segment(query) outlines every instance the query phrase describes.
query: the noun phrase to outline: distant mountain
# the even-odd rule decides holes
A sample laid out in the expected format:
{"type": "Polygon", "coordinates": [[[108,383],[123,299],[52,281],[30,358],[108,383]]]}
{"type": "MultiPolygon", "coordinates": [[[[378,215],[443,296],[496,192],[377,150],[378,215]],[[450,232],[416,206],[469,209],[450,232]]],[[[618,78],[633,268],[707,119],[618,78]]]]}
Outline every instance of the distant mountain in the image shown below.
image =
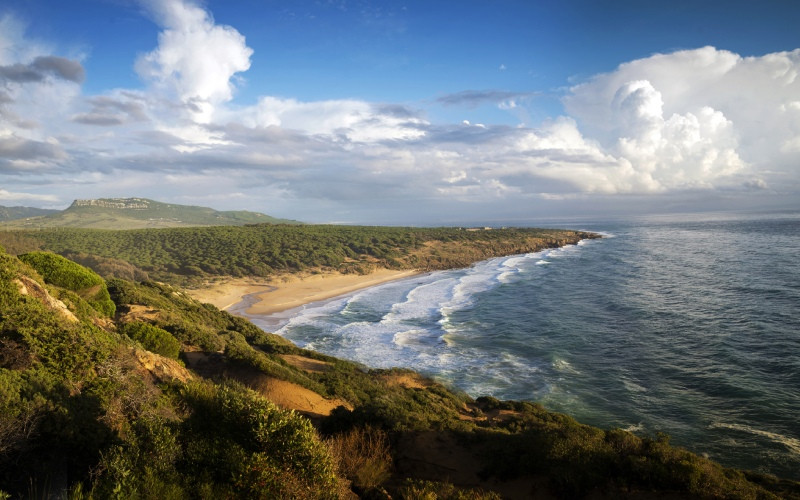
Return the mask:
{"type": "Polygon", "coordinates": [[[11,228],[36,228],[69,227],[107,229],[132,229],[200,226],[221,226],[266,223],[272,224],[289,223],[297,224],[297,221],[275,218],[261,213],[246,211],[218,211],[211,208],[165,203],[143,198],[102,198],[99,199],[75,200],[70,207],[62,211],[49,211],[36,217],[18,218],[14,220],[0,218],[0,221],[7,220],[0,227],[11,228]]]}
{"type": "Polygon", "coordinates": [[[0,222],[10,221],[15,220],[48,215],[58,213],[58,210],[52,210],[20,206],[10,207],[0,206],[0,222]]]}

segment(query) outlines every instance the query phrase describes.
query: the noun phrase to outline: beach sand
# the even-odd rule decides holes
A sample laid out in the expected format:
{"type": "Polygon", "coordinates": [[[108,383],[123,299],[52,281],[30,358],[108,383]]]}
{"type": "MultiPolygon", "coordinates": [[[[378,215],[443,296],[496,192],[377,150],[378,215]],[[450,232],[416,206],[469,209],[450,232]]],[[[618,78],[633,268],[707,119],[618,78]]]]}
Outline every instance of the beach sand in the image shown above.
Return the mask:
{"type": "Polygon", "coordinates": [[[252,279],[231,279],[212,284],[207,287],[187,291],[192,297],[201,302],[210,303],[223,310],[227,309],[242,301],[247,295],[253,302],[244,312],[249,315],[268,315],[294,308],[313,302],[322,301],[368,287],[417,274],[415,270],[396,270],[380,269],[365,275],[333,273],[321,273],[302,276],[288,275],[269,281],[259,282],[252,279]]]}

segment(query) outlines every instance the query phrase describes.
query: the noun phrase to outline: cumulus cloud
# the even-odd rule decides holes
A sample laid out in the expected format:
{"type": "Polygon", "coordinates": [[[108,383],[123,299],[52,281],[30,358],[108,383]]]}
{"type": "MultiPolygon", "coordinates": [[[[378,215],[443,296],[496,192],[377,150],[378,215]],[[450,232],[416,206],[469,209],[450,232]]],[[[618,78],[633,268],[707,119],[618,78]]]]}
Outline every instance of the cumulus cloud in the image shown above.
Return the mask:
{"type": "Polygon", "coordinates": [[[158,1],[154,0],[146,2],[164,29],[158,36],[158,48],[140,57],[136,63],[136,69],[142,78],[160,87],[173,91],[180,100],[190,108],[193,116],[199,122],[206,123],[210,121],[215,105],[231,100],[234,90],[233,75],[249,69],[253,50],[246,45],[245,37],[232,27],[215,24],[213,17],[205,10],[194,4],[177,0],[158,1]]]}
{"type": "Polygon", "coordinates": [[[262,97],[256,106],[242,110],[237,110],[224,118],[241,120],[248,127],[279,127],[284,129],[295,130],[311,135],[320,135],[333,136],[353,142],[372,142],[388,140],[403,140],[418,139],[425,134],[424,128],[427,122],[422,118],[406,108],[399,106],[378,105],[358,100],[335,100],[308,102],[272,97],[262,97]]]}
{"type": "MultiPolygon", "coordinates": [[[[750,194],[800,188],[796,169],[800,156],[800,50],[749,58],[710,47],[657,55],[629,62],[568,89],[563,99],[566,114],[535,125],[513,125],[435,122],[419,107],[354,99],[310,101],[263,95],[249,104],[231,104],[239,76],[249,68],[252,51],[236,28],[217,25],[209,12],[192,2],[148,0],[146,4],[162,30],[153,48],[134,63],[146,86],[141,89],[114,89],[102,95],[81,96],[82,65],[41,51],[22,53],[6,44],[10,31],[0,34],[0,117],[0,171],[19,184],[2,186],[10,192],[41,191],[33,183],[52,184],[54,192],[65,198],[107,195],[111,185],[119,197],[134,194],[190,202],[223,192],[237,193],[237,199],[260,203],[249,208],[269,211],[268,202],[281,207],[281,215],[298,218],[354,209],[437,212],[430,207],[456,206],[491,207],[521,206],[542,200],[612,199],[615,195],[648,196],[712,190],[750,194]]],[[[472,108],[488,105],[519,113],[538,93],[491,90],[464,90],[440,96],[433,105],[472,108]]],[[[37,45],[18,39],[13,47],[37,45]]]]}
{"type": "MultiPolygon", "coordinates": [[[[718,145],[719,162],[726,156],[731,160],[731,168],[739,168],[743,162],[749,165],[768,164],[786,169],[796,164],[796,158],[780,147],[800,138],[800,115],[792,106],[800,92],[800,49],[744,58],[732,52],[709,47],[659,54],[622,64],[615,71],[595,76],[586,82],[573,87],[564,99],[566,111],[576,119],[584,133],[599,140],[605,147],[615,148],[621,137],[632,138],[631,130],[624,128],[633,105],[638,105],[641,112],[646,111],[638,99],[648,98],[650,105],[655,106],[657,98],[661,100],[660,119],[671,123],[672,132],[677,132],[678,124],[684,123],[684,131],[692,130],[698,135],[693,142],[695,156],[700,143],[704,144],[706,164],[714,154],[713,149],[718,145]],[[627,90],[634,82],[642,82],[630,96],[629,107],[619,108],[622,103],[618,94],[627,90]],[[732,156],[734,149],[739,160],[732,156]]],[[[718,163],[720,173],[727,171],[718,163]]],[[[674,138],[667,130],[666,138],[674,138]]],[[[650,116],[658,122],[659,116],[650,116]]]]}

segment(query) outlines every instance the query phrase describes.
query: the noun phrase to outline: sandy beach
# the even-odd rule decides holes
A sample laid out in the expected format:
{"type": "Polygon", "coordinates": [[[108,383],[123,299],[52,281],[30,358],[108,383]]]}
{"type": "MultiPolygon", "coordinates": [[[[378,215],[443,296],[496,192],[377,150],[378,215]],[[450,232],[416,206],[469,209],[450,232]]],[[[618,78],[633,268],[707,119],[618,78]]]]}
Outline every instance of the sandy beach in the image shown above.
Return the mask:
{"type": "Polygon", "coordinates": [[[252,279],[231,279],[212,284],[207,287],[186,291],[198,301],[212,304],[224,310],[242,301],[246,295],[255,300],[244,312],[249,315],[268,315],[294,308],[309,303],[325,300],[368,287],[417,274],[416,270],[395,270],[381,269],[365,275],[333,273],[312,274],[303,276],[287,275],[274,280],[259,282],[252,279]]]}

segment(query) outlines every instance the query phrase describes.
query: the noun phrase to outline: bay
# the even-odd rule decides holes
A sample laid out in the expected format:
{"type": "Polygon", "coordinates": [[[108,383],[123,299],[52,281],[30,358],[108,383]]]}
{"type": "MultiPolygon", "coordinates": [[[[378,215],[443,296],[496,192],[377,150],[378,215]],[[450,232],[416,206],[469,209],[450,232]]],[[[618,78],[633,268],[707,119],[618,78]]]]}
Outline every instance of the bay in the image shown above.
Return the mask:
{"type": "Polygon", "coordinates": [[[305,347],[378,368],[409,367],[474,396],[489,395],[502,399],[531,400],[600,428],[624,428],[642,435],[669,434],[674,443],[728,465],[800,479],[800,270],[800,214],[736,214],[724,213],[590,220],[529,221],[528,225],[581,229],[603,233],[605,238],[545,252],[487,260],[465,269],[431,273],[370,288],[276,318],[251,318],[257,323],[305,347]]]}

